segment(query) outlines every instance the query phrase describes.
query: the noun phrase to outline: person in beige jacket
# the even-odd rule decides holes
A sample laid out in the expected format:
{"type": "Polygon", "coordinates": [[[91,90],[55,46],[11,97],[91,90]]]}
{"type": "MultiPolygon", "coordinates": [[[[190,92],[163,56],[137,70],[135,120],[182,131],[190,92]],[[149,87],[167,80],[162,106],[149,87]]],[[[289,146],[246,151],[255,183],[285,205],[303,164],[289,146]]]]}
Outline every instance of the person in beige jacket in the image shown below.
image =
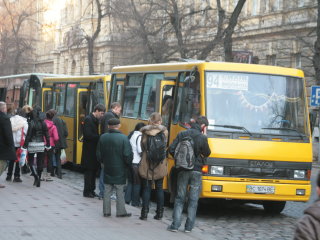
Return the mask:
{"type": "Polygon", "coordinates": [[[161,125],[162,121],[161,115],[156,112],[151,114],[149,120],[148,125],[141,129],[142,135],[141,143],[142,151],[142,157],[139,168],[139,173],[142,180],[142,207],[140,219],[146,221],[149,210],[149,206],[151,190],[151,187],[154,181],[156,190],[157,206],[156,214],[153,218],[158,220],[162,218],[163,214],[164,199],[163,184],[163,178],[167,175],[168,169],[167,159],[165,158],[158,164],[155,166],[149,166],[152,164],[148,160],[148,156],[147,152],[149,151],[148,146],[148,136],[155,136],[159,133],[162,132],[164,136],[163,142],[165,147],[167,142],[168,134],[167,128],[165,126],[161,125]]]}

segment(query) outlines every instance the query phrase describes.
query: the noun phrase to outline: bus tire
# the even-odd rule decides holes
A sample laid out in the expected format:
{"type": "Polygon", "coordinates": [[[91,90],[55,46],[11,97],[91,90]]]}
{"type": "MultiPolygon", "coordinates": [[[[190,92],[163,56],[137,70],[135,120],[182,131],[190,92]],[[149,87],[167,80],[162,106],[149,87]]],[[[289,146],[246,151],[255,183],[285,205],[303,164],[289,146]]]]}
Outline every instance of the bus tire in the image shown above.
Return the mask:
{"type": "Polygon", "coordinates": [[[265,211],[268,213],[275,214],[279,214],[284,210],[286,203],[286,201],[266,201],[262,203],[265,211]]]}

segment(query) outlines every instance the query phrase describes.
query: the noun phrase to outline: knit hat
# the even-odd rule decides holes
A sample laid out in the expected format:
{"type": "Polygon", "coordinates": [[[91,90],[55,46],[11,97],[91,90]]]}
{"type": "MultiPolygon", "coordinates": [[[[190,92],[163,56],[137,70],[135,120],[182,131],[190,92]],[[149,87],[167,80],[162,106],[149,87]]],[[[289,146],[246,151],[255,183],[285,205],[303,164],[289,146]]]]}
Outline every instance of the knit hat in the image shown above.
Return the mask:
{"type": "Polygon", "coordinates": [[[112,119],[108,120],[108,125],[110,126],[119,125],[120,124],[120,120],[116,118],[110,118],[112,119]]]}

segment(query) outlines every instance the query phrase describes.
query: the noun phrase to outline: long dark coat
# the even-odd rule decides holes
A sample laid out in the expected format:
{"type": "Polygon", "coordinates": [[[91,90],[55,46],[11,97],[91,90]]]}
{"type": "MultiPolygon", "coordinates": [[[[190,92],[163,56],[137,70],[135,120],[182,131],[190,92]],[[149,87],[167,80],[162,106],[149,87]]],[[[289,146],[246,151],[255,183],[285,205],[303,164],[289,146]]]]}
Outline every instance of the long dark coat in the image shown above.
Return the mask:
{"type": "Polygon", "coordinates": [[[13,136],[11,124],[9,117],[4,113],[0,111],[0,160],[12,160],[12,161],[16,160],[16,157],[14,145],[13,136]]]}
{"type": "Polygon", "coordinates": [[[64,149],[68,148],[67,147],[67,144],[66,139],[68,135],[68,130],[66,124],[64,120],[57,116],[56,115],[53,119],[54,124],[56,125],[59,137],[58,143],[57,141],[55,144],[55,148],[64,149]]]}
{"type": "Polygon", "coordinates": [[[118,130],[110,129],[108,133],[103,134],[100,138],[97,148],[97,155],[98,161],[104,164],[104,182],[107,184],[126,184],[126,175],[128,167],[132,165],[133,154],[132,150],[131,145],[127,136],[123,134],[118,130]]]}
{"type": "Polygon", "coordinates": [[[85,118],[84,122],[83,131],[83,141],[82,154],[81,165],[86,169],[96,170],[100,167],[100,163],[97,161],[96,154],[96,150],[99,139],[99,120],[91,113],[85,118]]]}

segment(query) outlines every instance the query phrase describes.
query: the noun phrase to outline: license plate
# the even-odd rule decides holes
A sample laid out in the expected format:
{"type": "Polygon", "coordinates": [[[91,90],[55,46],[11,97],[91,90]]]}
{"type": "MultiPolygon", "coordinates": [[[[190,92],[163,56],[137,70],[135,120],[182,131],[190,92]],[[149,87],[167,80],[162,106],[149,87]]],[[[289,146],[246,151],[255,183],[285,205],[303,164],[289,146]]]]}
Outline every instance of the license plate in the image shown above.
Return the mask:
{"type": "Polygon", "coordinates": [[[251,193],[264,194],[274,194],[275,192],[275,187],[273,186],[267,186],[251,185],[247,185],[246,187],[247,193],[251,193]]]}

